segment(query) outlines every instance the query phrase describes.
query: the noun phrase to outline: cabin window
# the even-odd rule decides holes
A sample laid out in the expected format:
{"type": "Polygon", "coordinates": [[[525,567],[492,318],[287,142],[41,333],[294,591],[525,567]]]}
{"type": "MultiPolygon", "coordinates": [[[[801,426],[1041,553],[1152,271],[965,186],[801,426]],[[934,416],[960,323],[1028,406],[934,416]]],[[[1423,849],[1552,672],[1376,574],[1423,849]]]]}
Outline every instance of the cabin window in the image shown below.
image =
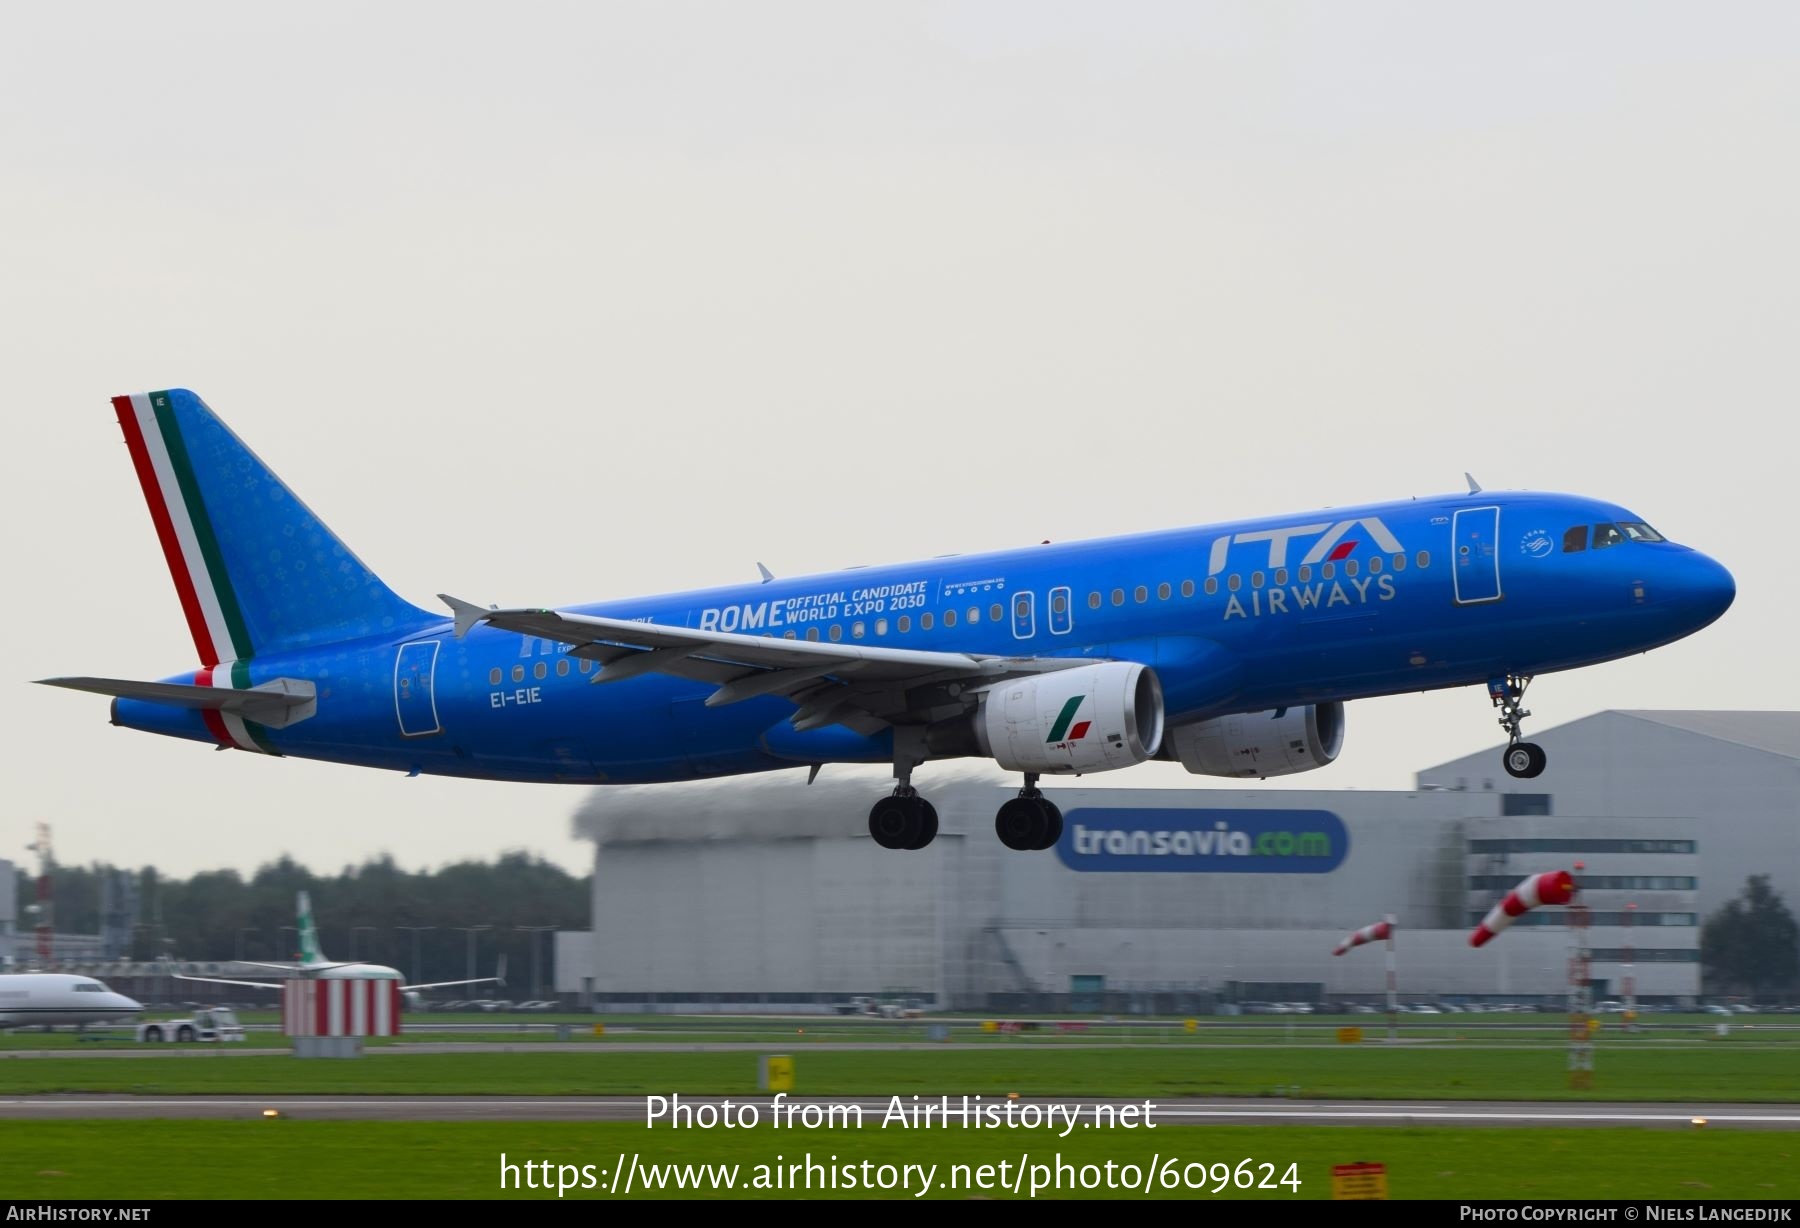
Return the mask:
{"type": "Polygon", "coordinates": [[[1578,525],[1566,531],[1564,535],[1562,549],[1564,553],[1572,553],[1586,551],[1588,543],[1588,525],[1578,525]]]}
{"type": "Polygon", "coordinates": [[[1157,595],[1159,600],[1169,600],[1172,594],[1172,589],[1170,583],[1164,582],[1158,585],[1157,595]]]}
{"type": "Polygon", "coordinates": [[[1334,580],[1336,568],[1333,562],[1328,561],[1321,564],[1320,569],[1320,576],[1322,580],[1334,580]]]}
{"type": "Polygon", "coordinates": [[[875,620],[874,631],[877,636],[886,636],[888,628],[888,621],[884,618],[875,620]]]}
{"type": "Polygon", "coordinates": [[[1218,581],[1216,577],[1208,577],[1204,583],[1204,591],[1209,596],[1216,595],[1218,588],[1218,581]]]}
{"type": "Polygon", "coordinates": [[[1100,593],[1096,591],[1090,593],[1088,602],[1090,609],[1099,609],[1102,604],[1102,597],[1100,593]]]}
{"type": "Polygon", "coordinates": [[[1312,575],[1312,571],[1310,565],[1302,565],[1298,570],[1297,577],[1300,583],[1310,582],[1312,575]]]}
{"type": "Polygon", "coordinates": [[[565,657],[558,660],[556,668],[557,675],[560,677],[567,677],[570,671],[569,659],[565,657]]]}
{"type": "Polygon", "coordinates": [[[1194,583],[1190,578],[1181,582],[1181,595],[1185,598],[1190,598],[1194,596],[1195,592],[1195,587],[1194,583]]]}
{"type": "Polygon", "coordinates": [[[1228,577],[1227,585],[1228,589],[1234,592],[1238,591],[1241,587],[1241,577],[1234,573],[1228,577]]]}
{"type": "Polygon", "coordinates": [[[1371,557],[1368,564],[1369,570],[1372,575],[1380,572],[1383,567],[1383,560],[1381,555],[1376,555],[1371,557]]]}
{"type": "Polygon", "coordinates": [[[1624,534],[1620,532],[1616,525],[1609,523],[1602,523],[1594,526],[1592,545],[1596,550],[1612,546],[1627,540],[1624,534]]]}
{"type": "Polygon", "coordinates": [[[1406,563],[1406,556],[1402,553],[1396,553],[1392,559],[1392,569],[1395,571],[1401,571],[1405,569],[1406,563]]]}
{"type": "Polygon", "coordinates": [[[1138,603],[1142,603],[1146,601],[1148,597],[1148,591],[1145,586],[1139,585],[1134,590],[1134,600],[1138,603]]]}
{"type": "Polygon", "coordinates": [[[580,661],[579,668],[580,672],[585,675],[592,672],[593,662],[588,659],[584,658],[580,661]]]}
{"type": "Polygon", "coordinates": [[[1645,542],[1661,542],[1667,540],[1644,522],[1636,522],[1620,521],[1618,526],[1631,540],[1645,542]]]}
{"type": "Polygon", "coordinates": [[[1286,568],[1277,568],[1274,573],[1274,583],[1278,586],[1285,585],[1288,580],[1288,573],[1286,568]]]}
{"type": "Polygon", "coordinates": [[[502,672],[499,667],[495,667],[490,670],[489,677],[489,685],[500,685],[502,678],[502,672]]]}
{"type": "Polygon", "coordinates": [[[957,613],[953,608],[945,611],[943,621],[946,628],[954,627],[957,622],[957,613]]]}
{"type": "Polygon", "coordinates": [[[539,661],[534,664],[533,671],[534,678],[538,680],[542,680],[547,676],[548,670],[547,665],[544,661],[539,661]]]}
{"type": "Polygon", "coordinates": [[[1416,555],[1416,564],[1421,569],[1429,567],[1430,561],[1430,555],[1428,551],[1419,551],[1416,555]]]}
{"type": "Polygon", "coordinates": [[[523,665],[515,664],[511,670],[511,675],[512,681],[516,683],[523,681],[525,671],[523,665]]]}
{"type": "Polygon", "coordinates": [[[797,635],[795,631],[790,629],[783,632],[783,638],[789,640],[797,640],[797,635]]]}
{"type": "Polygon", "coordinates": [[[902,634],[908,633],[911,628],[911,618],[907,615],[901,615],[897,620],[897,631],[902,634]]]}
{"type": "Polygon", "coordinates": [[[828,634],[829,639],[833,642],[837,642],[841,640],[842,636],[842,629],[840,625],[833,624],[829,627],[828,634]]]}
{"type": "Polygon", "coordinates": [[[1123,605],[1125,596],[1122,588],[1115,588],[1111,594],[1111,604],[1116,607],[1123,605]]]}
{"type": "Polygon", "coordinates": [[[928,631],[933,629],[934,623],[934,615],[928,612],[920,614],[920,627],[922,631],[928,631]]]}
{"type": "Polygon", "coordinates": [[[1251,587],[1254,589],[1260,589],[1264,586],[1265,574],[1261,571],[1252,572],[1251,579],[1251,587]]]}
{"type": "Polygon", "coordinates": [[[852,624],[851,633],[853,639],[859,640],[864,638],[865,630],[865,625],[860,619],[852,624]]]}
{"type": "MultiPolygon", "coordinates": [[[[1054,590],[1052,601],[1052,613],[1060,616],[1068,611],[1068,596],[1066,590],[1054,590]]],[[[1022,600],[1019,604],[1019,611],[1021,618],[1029,615],[1029,604],[1022,600]]]]}
{"type": "Polygon", "coordinates": [[[817,642],[820,638],[819,629],[815,626],[807,628],[806,633],[806,639],[810,642],[817,642]]]}
{"type": "Polygon", "coordinates": [[[979,623],[981,616],[980,608],[976,606],[972,606],[967,609],[966,617],[968,624],[974,624],[979,623]]]}
{"type": "MultiPolygon", "coordinates": [[[[999,603],[995,603],[990,606],[988,614],[990,621],[999,622],[1004,618],[1004,607],[999,603]]],[[[1026,616],[1026,611],[1022,610],[1020,616],[1022,618],[1026,616]]]]}
{"type": "Polygon", "coordinates": [[[1347,578],[1353,578],[1358,575],[1359,567],[1358,561],[1354,559],[1347,559],[1344,563],[1344,573],[1347,578]]]}

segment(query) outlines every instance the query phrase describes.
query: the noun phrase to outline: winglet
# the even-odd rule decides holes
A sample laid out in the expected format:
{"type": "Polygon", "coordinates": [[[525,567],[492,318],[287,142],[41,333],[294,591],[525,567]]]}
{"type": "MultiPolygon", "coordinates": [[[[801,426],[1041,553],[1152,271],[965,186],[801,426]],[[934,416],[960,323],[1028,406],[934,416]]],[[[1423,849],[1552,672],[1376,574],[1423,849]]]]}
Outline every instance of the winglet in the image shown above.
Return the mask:
{"type": "Polygon", "coordinates": [[[757,567],[762,578],[762,582],[766,584],[770,582],[775,578],[766,566],[759,561],[757,567]]]}
{"type": "Polygon", "coordinates": [[[1465,472],[1465,478],[1469,487],[1469,493],[1473,494],[1482,493],[1482,488],[1469,472],[1465,472]]]}
{"type": "Polygon", "coordinates": [[[455,617],[455,634],[457,638],[464,638],[470,630],[498,608],[491,605],[486,609],[446,594],[439,594],[439,598],[451,608],[455,617]]]}
{"type": "Polygon", "coordinates": [[[501,987],[505,987],[506,956],[503,952],[498,958],[495,979],[495,983],[501,987]]]}

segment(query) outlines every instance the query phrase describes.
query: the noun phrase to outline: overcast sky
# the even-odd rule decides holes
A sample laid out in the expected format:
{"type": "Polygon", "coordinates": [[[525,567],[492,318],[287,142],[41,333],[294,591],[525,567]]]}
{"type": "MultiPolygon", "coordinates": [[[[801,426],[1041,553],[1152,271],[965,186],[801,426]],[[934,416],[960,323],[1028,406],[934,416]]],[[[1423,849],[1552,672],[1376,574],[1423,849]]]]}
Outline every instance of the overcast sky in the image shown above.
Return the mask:
{"type": "MultiPolygon", "coordinates": [[[[432,779],[240,754],[108,727],[105,699],[27,685],[52,674],[160,677],[193,667],[193,648],[107,399],[114,393],[192,387],[399,593],[430,607],[441,590],[486,603],[554,605],[787,574],[1458,490],[1468,469],[1487,487],[1568,490],[1613,499],[1735,571],[1739,601],[1713,629],[1651,655],[1537,681],[1535,730],[1611,707],[1793,707],[1800,582],[1789,556],[1800,350],[1800,6],[1788,4],[1031,3],[39,5],[13,11],[0,50],[0,326],[11,445],[0,449],[9,681],[0,687],[0,856],[24,860],[34,821],[51,822],[60,860],[248,869],[285,851],[326,871],[385,850],[414,867],[523,847],[584,870],[569,818],[588,790],[432,779]]],[[[1406,788],[1414,770],[1500,741],[1485,694],[1477,689],[1352,704],[1344,758],[1298,787],[1406,788]]],[[[1217,784],[1158,763],[1103,778],[1107,783],[1195,788],[1217,784]]]]}

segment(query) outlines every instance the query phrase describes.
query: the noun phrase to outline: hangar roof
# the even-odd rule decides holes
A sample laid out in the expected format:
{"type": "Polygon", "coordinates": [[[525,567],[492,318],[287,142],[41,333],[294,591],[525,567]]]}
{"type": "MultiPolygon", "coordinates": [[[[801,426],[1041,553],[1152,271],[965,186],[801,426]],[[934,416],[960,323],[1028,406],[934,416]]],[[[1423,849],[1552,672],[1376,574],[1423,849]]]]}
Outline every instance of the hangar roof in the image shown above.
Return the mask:
{"type": "Polygon", "coordinates": [[[1663,710],[1614,710],[1617,715],[1639,719],[1785,757],[1800,759],[1800,711],[1663,710]]]}

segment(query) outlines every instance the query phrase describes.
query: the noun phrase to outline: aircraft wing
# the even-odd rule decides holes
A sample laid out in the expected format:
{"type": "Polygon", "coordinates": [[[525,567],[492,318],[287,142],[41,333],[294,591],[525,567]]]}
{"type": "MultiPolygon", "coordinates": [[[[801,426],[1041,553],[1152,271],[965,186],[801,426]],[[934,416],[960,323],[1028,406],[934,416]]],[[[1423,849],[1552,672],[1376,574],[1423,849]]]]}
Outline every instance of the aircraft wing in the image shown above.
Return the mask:
{"type": "Polygon", "coordinates": [[[184,684],[87,677],[62,677],[37,680],[43,684],[117,697],[188,708],[227,711],[269,727],[280,728],[310,717],[316,710],[316,684],[305,679],[281,678],[245,690],[184,684]]]}
{"type": "Polygon", "coordinates": [[[260,988],[279,991],[283,988],[281,984],[244,981],[220,978],[200,977],[183,974],[174,973],[172,978],[186,981],[260,988]]]}
{"type": "Polygon", "coordinates": [[[996,684],[1016,677],[1092,664],[1093,658],[1011,657],[895,648],[852,643],[812,641],[712,631],[540,609],[486,609],[440,593],[453,612],[459,638],[482,621],[500,629],[572,645],[570,654],[600,661],[603,667],[590,681],[606,682],[658,671],[717,685],[705,704],[719,706],[765,695],[782,695],[801,707],[793,722],[798,731],[839,722],[866,734],[890,724],[920,723],[953,697],[953,692],[933,693],[952,683],[996,684]]]}
{"type": "Polygon", "coordinates": [[[420,984],[402,984],[401,992],[410,992],[428,989],[486,983],[493,983],[504,986],[505,956],[501,954],[497,966],[496,975],[493,977],[420,984]]]}

